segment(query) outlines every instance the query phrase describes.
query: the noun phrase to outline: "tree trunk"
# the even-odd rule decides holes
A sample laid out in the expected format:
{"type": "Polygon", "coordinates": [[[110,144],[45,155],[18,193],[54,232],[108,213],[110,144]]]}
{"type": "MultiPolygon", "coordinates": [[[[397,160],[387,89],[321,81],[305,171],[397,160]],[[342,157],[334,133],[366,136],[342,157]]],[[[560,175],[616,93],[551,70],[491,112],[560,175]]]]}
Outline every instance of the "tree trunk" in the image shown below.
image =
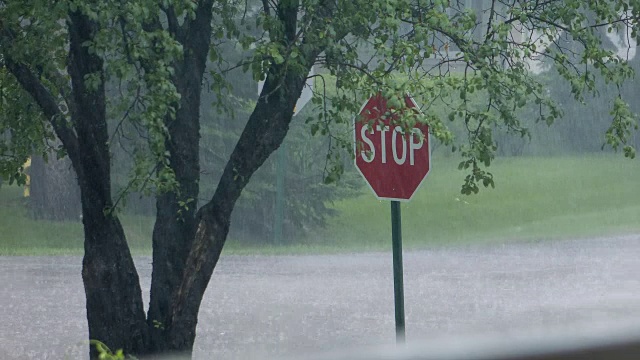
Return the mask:
{"type": "MultiPolygon", "coordinates": [[[[210,42],[212,11],[212,0],[199,2],[195,19],[186,21],[182,29],[173,29],[172,33],[184,48],[183,57],[174,67],[176,71],[174,83],[181,96],[175,119],[165,118],[169,134],[166,145],[179,188],[175,191],[157,195],[156,202],[157,213],[153,233],[153,267],[149,310],[147,319],[151,334],[151,350],[155,353],[161,353],[171,349],[168,329],[171,313],[171,298],[178,288],[183,278],[184,268],[195,234],[195,216],[198,204],[200,168],[199,151],[200,130],[199,115],[202,83],[210,42]]],[[[172,12],[166,12],[171,24],[178,24],[177,18],[172,12]]]]}
{"type": "MultiPolygon", "coordinates": [[[[188,256],[179,288],[173,293],[170,318],[166,325],[167,337],[170,349],[187,355],[191,354],[196,333],[197,319],[201,302],[214,269],[217,264],[228,234],[232,211],[241,193],[254,173],[283,142],[293,115],[295,104],[302,91],[307,75],[321,49],[316,49],[304,55],[305,63],[304,73],[297,74],[284,68],[287,64],[272,65],[257,103],[227,163],[212,199],[199,210],[196,216],[197,227],[192,245],[188,256]]],[[[296,1],[280,7],[279,17],[284,26],[284,36],[282,40],[285,44],[295,42],[297,30],[296,26],[298,7],[296,1]]]]}
{"type": "MultiPolygon", "coordinates": [[[[90,53],[84,43],[92,41],[99,27],[91,20],[79,12],[70,12],[69,19],[70,54],[68,69],[72,84],[74,105],[71,110],[77,142],[77,150],[69,153],[78,177],[81,193],[85,242],[82,275],[86,297],[86,305],[90,339],[104,342],[110,349],[122,349],[127,353],[144,354],[148,346],[148,333],[138,276],[119,219],[108,211],[112,206],[110,175],[110,158],[106,117],[106,106],[102,58],[90,53]],[[87,87],[85,80],[89,74],[99,74],[102,81],[95,89],[87,87]]],[[[94,347],[90,350],[92,358],[98,358],[94,347]]],[[[64,143],[66,138],[58,134],[64,143]]]]}
{"type": "MultiPolygon", "coordinates": [[[[101,341],[112,349],[122,349],[128,354],[143,354],[147,352],[148,339],[146,322],[138,276],[119,221],[115,216],[105,215],[103,208],[98,200],[101,194],[93,190],[98,185],[91,181],[87,181],[88,177],[82,180],[83,218],[85,241],[85,253],[83,258],[82,277],[85,290],[87,315],[90,339],[101,341]]],[[[91,358],[97,358],[96,349],[91,347],[91,358]]]]}
{"type": "MultiPolygon", "coordinates": [[[[289,73],[286,77],[272,76],[268,77],[258,102],[228,162],[212,199],[197,212],[197,228],[180,287],[173,297],[171,318],[167,325],[169,344],[172,350],[190,354],[192,350],[200,305],[209,281],[220,256],[229,231],[231,214],[237,200],[253,174],[281,144],[288,130],[293,114],[295,103],[306,81],[306,75],[296,75],[289,73]]],[[[317,53],[309,56],[307,72],[309,71],[317,53]]]]}
{"type": "Polygon", "coordinates": [[[185,264],[195,233],[195,215],[199,190],[198,183],[200,167],[199,162],[199,136],[198,113],[200,96],[183,94],[182,99],[183,105],[177,114],[175,122],[169,126],[170,140],[166,143],[171,155],[171,164],[180,187],[178,191],[174,191],[156,195],[156,219],[153,231],[153,265],[148,322],[152,334],[153,352],[164,351],[168,342],[165,324],[169,321],[171,297],[181,282],[185,264]]]}

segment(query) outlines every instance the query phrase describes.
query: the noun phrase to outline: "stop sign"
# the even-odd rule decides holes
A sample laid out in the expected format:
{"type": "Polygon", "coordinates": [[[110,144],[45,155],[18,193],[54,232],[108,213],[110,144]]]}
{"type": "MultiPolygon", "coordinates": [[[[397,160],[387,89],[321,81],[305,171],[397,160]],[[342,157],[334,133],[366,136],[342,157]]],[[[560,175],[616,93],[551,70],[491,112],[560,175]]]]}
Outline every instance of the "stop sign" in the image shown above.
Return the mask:
{"type": "MultiPolygon", "coordinates": [[[[363,106],[354,122],[355,165],[375,194],[380,199],[409,201],[430,170],[430,159],[429,130],[426,124],[417,124],[409,131],[404,131],[402,125],[394,123],[398,116],[382,116],[389,110],[386,99],[382,95],[378,94],[368,99],[363,106]]],[[[407,108],[419,110],[414,100],[409,96],[405,96],[404,100],[407,108]]]]}

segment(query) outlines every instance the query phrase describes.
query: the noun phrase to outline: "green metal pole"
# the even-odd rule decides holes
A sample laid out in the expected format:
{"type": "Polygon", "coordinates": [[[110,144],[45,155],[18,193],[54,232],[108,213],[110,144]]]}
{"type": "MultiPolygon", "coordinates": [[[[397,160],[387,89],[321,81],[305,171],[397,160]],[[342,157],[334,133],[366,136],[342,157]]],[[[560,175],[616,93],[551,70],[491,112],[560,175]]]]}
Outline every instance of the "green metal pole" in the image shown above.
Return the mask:
{"type": "Polygon", "coordinates": [[[283,142],[277,151],[276,166],[276,191],[274,225],[274,244],[281,244],[283,241],[283,233],[284,211],[284,186],[286,170],[286,144],[283,142]]]}
{"type": "Polygon", "coordinates": [[[396,342],[399,344],[405,342],[405,326],[404,303],[403,274],[402,245],[401,218],[401,214],[400,203],[397,201],[391,201],[392,242],[393,258],[394,286],[395,315],[396,331],[396,342]]]}

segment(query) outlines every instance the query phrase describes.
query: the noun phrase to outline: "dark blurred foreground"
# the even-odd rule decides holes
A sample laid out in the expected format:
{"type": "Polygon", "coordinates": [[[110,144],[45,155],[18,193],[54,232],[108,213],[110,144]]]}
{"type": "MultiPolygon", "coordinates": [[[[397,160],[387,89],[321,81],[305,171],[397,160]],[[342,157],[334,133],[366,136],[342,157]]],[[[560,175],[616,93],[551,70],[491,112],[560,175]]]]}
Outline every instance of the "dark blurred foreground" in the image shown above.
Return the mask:
{"type": "Polygon", "coordinates": [[[619,325],[605,331],[584,330],[572,333],[558,329],[550,332],[515,336],[486,335],[479,337],[465,337],[441,341],[427,341],[423,343],[382,347],[307,357],[311,360],[445,360],[625,360],[640,359],[640,325],[636,322],[632,324],[619,325]]]}
{"type": "MultiPolygon", "coordinates": [[[[347,351],[336,351],[319,355],[309,354],[299,354],[294,357],[286,357],[285,360],[303,359],[314,360],[635,360],[640,359],[640,326],[637,322],[617,325],[604,331],[591,329],[571,332],[559,329],[545,333],[513,335],[506,337],[494,334],[474,337],[464,337],[446,340],[433,340],[408,344],[378,346],[347,351]]],[[[182,360],[187,358],[178,356],[166,356],[156,360],[182,360]]]]}

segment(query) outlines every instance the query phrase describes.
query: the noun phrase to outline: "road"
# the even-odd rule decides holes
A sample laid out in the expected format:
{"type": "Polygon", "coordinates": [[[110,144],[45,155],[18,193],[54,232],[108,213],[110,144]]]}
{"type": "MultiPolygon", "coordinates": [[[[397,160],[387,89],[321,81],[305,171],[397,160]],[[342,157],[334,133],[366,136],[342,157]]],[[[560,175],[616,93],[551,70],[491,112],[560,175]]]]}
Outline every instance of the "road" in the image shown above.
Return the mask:
{"type": "MultiPolygon", "coordinates": [[[[407,341],[491,333],[507,336],[516,332],[563,328],[606,327],[619,321],[640,320],[640,235],[596,239],[475,246],[404,252],[407,341]]],[[[269,358],[370,345],[391,344],[395,341],[391,253],[368,253],[312,256],[223,256],[211,281],[201,308],[194,353],[196,359],[246,359],[269,358]]],[[[0,257],[0,359],[85,359],[87,330],[84,307],[84,295],[80,274],[82,260],[78,257],[0,257]]],[[[139,269],[146,303],[151,269],[150,257],[135,258],[139,269]]]]}

